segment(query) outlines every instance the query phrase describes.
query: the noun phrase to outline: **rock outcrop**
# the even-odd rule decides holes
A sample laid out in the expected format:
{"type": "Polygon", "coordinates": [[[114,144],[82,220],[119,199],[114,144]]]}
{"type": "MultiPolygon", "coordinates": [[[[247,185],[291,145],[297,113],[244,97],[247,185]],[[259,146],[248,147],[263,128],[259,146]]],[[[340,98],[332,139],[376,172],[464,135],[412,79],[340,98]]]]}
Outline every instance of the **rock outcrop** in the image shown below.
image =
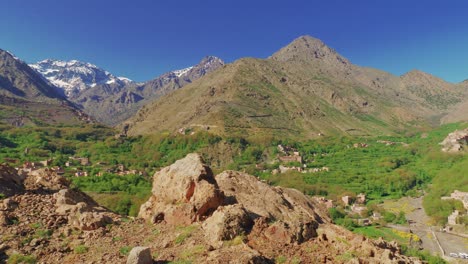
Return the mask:
{"type": "Polygon", "coordinates": [[[201,157],[197,154],[189,154],[183,159],[177,161],[173,164],[155,173],[153,177],[153,184],[152,195],[149,201],[142,205],[138,216],[156,223],[162,221],[175,225],[190,224],[197,221],[203,220],[210,215],[222,204],[224,197],[217,184],[209,167],[205,165],[201,157]]]}
{"type": "MultiPolygon", "coordinates": [[[[129,218],[121,222],[119,216],[101,207],[84,193],[67,188],[56,191],[57,185],[35,184],[36,180],[26,179],[26,189],[0,201],[0,232],[2,240],[0,247],[0,262],[6,262],[8,257],[17,254],[35,257],[38,263],[126,263],[162,263],[173,262],[210,263],[273,263],[281,261],[288,263],[421,263],[416,259],[404,256],[396,243],[368,239],[333,224],[328,218],[326,206],[317,199],[310,198],[295,190],[270,186],[253,176],[238,172],[226,171],[214,177],[210,169],[197,154],[190,154],[183,159],[155,174],[152,198],[143,206],[140,213],[147,220],[129,218]],[[128,257],[123,251],[133,248],[128,257]],[[148,224],[148,219],[155,224],[148,224]],[[150,252],[157,252],[153,257],[150,252]]],[[[48,178],[57,176],[44,175],[48,178]]]]}
{"type": "Polygon", "coordinates": [[[0,164],[0,195],[6,196],[7,197],[23,191],[24,190],[23,185],[23,180],[24,180],[17,172],[13,167],[4,164],[0,164]]]}
{"type": "Polygon", "coordinates": [[[457,130],[452,133],[451,133],[440,143],[442,146],[442,151],[447,152],[458,152],[464,149],[468,144],[468,128],[467,128],[463,130],[457,130]]]}
{"type": "Polygon", "coordinates": [[[46,189],[50,191],[57,191],[62,189],[68,187],[69,181],[64,177],[59,175],[54,171],[48,168],[42,168],[40,169],[34,170],[28,173],[27,177],[25,179],[25,184],[27,188],[32,190],[37,189],[46,189]]]}
{"type": "Polygon", "coordinates": [[[94,230],[105,226],[114,222],[114,218],[119,218],[114,214],[104,208],[100,207],[89,197],[86,194],[68,189],[63,189],[53,195],[56,200],[56,213],[68,217],[68,223],[72,226],[84,230],[94,230]]]}
{"type": "Polygon", "coordinates": [[[154,175],[153,186],[153,196],[141,208],[139,216],[149,220],[153,223],[163,221],[176,225],[187,224],[206,219],[203,224],[203,228],[206,232],[206,240],[214,247],[221,247],[224,241],[233,239],[241,234],[246,235],[255,227],[258,233],[267,237],[273,242],[278,243],[289,244],[294,242],[301,243],[315,237],[317,227],[327,216],[318,214],[314,209],[314,201],[296,190],[277,187],[272,187],[253,176],[243,173],[232,171],[226,171],[214,177],[209,167],[205,165],[201,157],[197,154],[189,154],[184,158],[161,170],[154,175]],[[262,224],[254,225],[254,221],[262,224]]]}
{"type": "Polygon", "coordinates": [[[203,223],[202,227],[205,232],[205,236],[209,244],[217,249],[223,245],[223,241],[231,240],[239,236],[246,234],[250,230],[253,225],[253,221],[249,216],[247,211],[239,204],[234,204],[221,207],[216,210],[211,217],[210,217],[203,223]]]}
{"type": "Polygon", "coordinates": [[[256,177],[243,173],[232,171],[226,171],[216,176],[219,187],[226,195],[225,203],[238,203],[248,212],[252,221],[258,218],[264,218],[264,222],[274,223],[265,228],[265,235],[269,235],[271,239],[277,242],[289,243],[294,242],[302,242],[316,236],[315,230],[319,223],[323,223],[323,218],[329,218],[325,215],[319,215],[315,210],[314,201],[303,194],[296,190],[278,187],[273,187],[263,182],[259,181],[256,177]]]}

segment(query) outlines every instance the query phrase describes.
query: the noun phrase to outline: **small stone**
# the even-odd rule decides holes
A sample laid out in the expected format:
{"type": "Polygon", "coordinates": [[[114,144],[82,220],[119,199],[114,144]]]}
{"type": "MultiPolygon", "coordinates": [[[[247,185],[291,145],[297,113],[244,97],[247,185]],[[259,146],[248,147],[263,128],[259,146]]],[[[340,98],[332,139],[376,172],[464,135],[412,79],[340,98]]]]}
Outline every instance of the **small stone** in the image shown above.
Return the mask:
{"type": "Polygon", "coordinates": [[[126,263],[129,264],[152,264],[153,262],[151,255],[151,252],[149,247],[134,247],[130,252],[126,263]]]}
{"type": "Polygon", "coordinates": [[[34,247],[39,245],[41,241],[40,240],[35,238],[34,240],[33,238],[29,244],[31,247],[34,247]]]}

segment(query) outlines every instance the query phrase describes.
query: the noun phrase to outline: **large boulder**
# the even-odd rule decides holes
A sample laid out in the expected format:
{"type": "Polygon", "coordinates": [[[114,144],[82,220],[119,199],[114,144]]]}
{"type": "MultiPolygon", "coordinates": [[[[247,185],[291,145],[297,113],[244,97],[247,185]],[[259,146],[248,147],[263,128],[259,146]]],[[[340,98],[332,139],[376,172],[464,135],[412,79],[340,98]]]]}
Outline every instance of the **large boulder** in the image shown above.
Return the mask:
{"type": "Polygon", "coordinates": [[[7,196],[7,197],[21,192],[24,190],[23,185],[23,180],[24,180],[17,172],[14,168],[8,165],[4,164],[0,164],[0,195],[7,196]]]}
{"type": "Polygon", "coordinates": [[[70,225],[85,231],[98,229],[114,222],[114,218],[118,218],[116,215],[97,205],[97,203],[85,194],[81,192],[68,189],[63,189],[53,195],[56,201],[56,213],[66,216],[70,225]]]}
{"type": "Polygon", "coordinates": [[[177,225],[190,224],[194,222],[204,220],[216,210],[224,202],[224,196],[220,191],[210,168],[204,164],[203,160],[199,154],[189,154],[184,158],[177,161],[173,164],[160,170],[153,175],[153,184],[152,195],[148,201],[140,208],[139,216],[152,222],[164,221],[170,224],[177,225]]]}
{"type": "Polygon", "coordinates": [[[56,201],[56,212],[60,214],[64,214],[68,213],[79,203],[83,203],[85,208],[89,208],[98,207],[98,204],[91,198],[82,192],[69,189],[63,189],[53,194],[56,201]]]}
{"type": "Polygon", "coordinates": [[[261,217],[274,224],[269,225],[262,230],[264,235],[271,237],[271,240],[285,243],[298,242],[300,243],[316,236],[316,229],[319,223],[322,223],[324,218],[327,218],[326,214],[318,215],[315,209],[314,201],[297,190],[278,187],[273,187],[259,180],[255,177],[244,173],[232,171],[226,171],[216,176],[219,187],[226,195],[225,204],[231,204],[238,203],[247,211],[252,220],[254,220],[261,217]]]}
{"type": "Polygon", "coordinates": [[[57,191],[69,187],[69,181],[64,177],[58,174],[54,171],[48,168],[42,168],[40,169],[34,170],[29,173],[24,182],[27,189],[44,189],[52,191],[57,191]]]}

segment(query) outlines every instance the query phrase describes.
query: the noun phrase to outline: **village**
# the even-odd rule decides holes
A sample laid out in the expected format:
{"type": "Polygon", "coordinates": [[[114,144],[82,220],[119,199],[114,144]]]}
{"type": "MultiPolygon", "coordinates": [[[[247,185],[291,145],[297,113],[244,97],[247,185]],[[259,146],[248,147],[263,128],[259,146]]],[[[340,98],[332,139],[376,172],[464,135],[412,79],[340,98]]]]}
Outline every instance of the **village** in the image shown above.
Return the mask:
{"type": "MultiPolygon", "coordinates": [[[[100,177],[106,174],[119,175],[117,176],[132,175],[148,176],[147,172],[133,169],[128,169],[122,164],[111,164],[108,162],[98,161],[93,163],[88,157],[71,156],[62,164],[58,164],[52,159],[48,159],[37,162],[26,161],[20,166],[15,167],[19,175],[25,177],[28,175],[38,175],[52,173],[62,176],[73,177],[86,177],[93,176],[100,177]]],[[[375,208],[371,210],[366,206],[367,198],[365,193],[359,193],[344,195],[333,200],[322,197],[315,198],[329,209],[334,208],[338,208],[342,211],[359,226],[367,226],[375,224],[387,224],[383,221],[382,211],[375,208]]],[[[326,173],[330,172],[331,168],[327,166],[308,167],[307,162],[298,150],[290,146],[279,144],[277,147],[277,155],[276,157],[277,167],[269,171],[265,169],[263,164],[256,164],[256,169],[276,175],[283,174],[290,172],[307,173],[326,173]]],[[[442,197],[443,200],[452,199],[460,200],[464,204],[465,210],[463,211],[455,210],[448,218],[448,223],[443,231],[451,231],[454,227],[461,226],[466,220],[467,216],[466,212],[468,208],[468,193],[465,192],[455,191],[448,197],[442,197]]],[[[376,142],[388,146],[405,143],[380,140],[376,142]]],[[[350,148],[367,148],[370,146],[366,143],[354,143],[350,148]]],[[[7,163],[18,164],[20,160],[4,158],[7,163]]],[[[313,157],[329,155],[326,153],[314,153],[313,157]]]]}
{"type": "MultiPolygon", "coordinates": [[[[147,176],[146,171],[132,170],[127,169],[123,164],[111,165],[106,162],[97,162],[93,165],[89,158],[70,156],[64,164],[59,166],[55,164],[53,159],[49,159],[37,162],[26,161],[20,166],[15,167],[19,175],[28,176],[26,175],[34,174],[45,171],[54,173],[61,176],[83,177],[94,176],[102,176],[106,173],[122,176],[127,175],[136,175],[147,176]],[[99,171],[92,175],[89,171],[99,171]],[[94,168],[97,170],[90,170],[90,168],[94,168]]],[[[11,163],[17,163],[20,161],[13,159],[5,159],[6,162],[11,163]]]]}

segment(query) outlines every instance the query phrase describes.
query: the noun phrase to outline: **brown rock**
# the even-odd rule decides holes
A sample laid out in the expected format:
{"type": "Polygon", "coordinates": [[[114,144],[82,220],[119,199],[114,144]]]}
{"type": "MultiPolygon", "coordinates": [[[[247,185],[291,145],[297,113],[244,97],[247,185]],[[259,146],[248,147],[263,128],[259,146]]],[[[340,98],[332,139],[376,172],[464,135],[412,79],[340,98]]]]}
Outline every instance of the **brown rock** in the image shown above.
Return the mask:
{"type": "Polygon", "coordinates": [[[263,256],[257,251],[251,248],[244,244],[224,248],[210,252],[205,262],[203,263],[216,264],[220,263],[241,264],[271,264],[275,261],[270,260],[263,256]]]}
{"type": "Polygon", "coordinates": [[[67,189],[63,189],[53,195],[56,200],[56,213],[67,216],[69,223],[73,226],[81,229],[82,230],[94,230],[107,225],[113,223],[112,214],[103,208],[99,207],[94,200],[93,200],[84,193],[67,189]]]}
{"type": "Polygon", "coordinates": [[[224,196],[220,191],[214,178],[211,169],[205,165],[200,155],[196,154],[188,154],[185,158],[177,161],[173,164],[158,171],[153,177],[153,187],[152,191],[153,195],[140,209],[139,216],[145,219],[155,222],[163,220],[172,225],[188,224],[207,218],[223,202],[224,196]]]}
{"type": "Polygon", "coordinates": [[[129,264],[152,264],[153,262],[150,249],[149,247],[134,247],[130,252],[126,263],[129,264]]]}
{"type": "Polygon", "coordinates": [[[12,211],[16,209],[18,207],[18,203],[12,199],[8,198],[1,201],[0,206],[0,210],[8,211],[12,211]]]}
{"type": "Polygon", "coordinates": [[[23,180],[21,176],[19,176],[16,170],[12,167],[8,165],[4,164],[0,164],[0,193],[8,197],[21,192],[24,190],[22,183],[23,180]]]}
{"type": "Polygon", "coordinates": [[[49,190],[54,190],[54,191],[58,190],[63,189],[69,186],[69,181],[64,177],[59,175],[54,171],[48,168],[43,168],[34,170],[29,173],[24,182],[27,189],[39,189],[41,188],[49,190]]]}
{"type": "Polygon", "coordinates": [[[239,204],[234,204],[236,205],[231,205],[220,207],[214,212],[212,216],[205,220],[202,227],[205,231],[205,236],[209,244],[214,247],[219,247],[223,245],[223,241],[227,240],[231,240],[240,235],[246,234],[248,230],[252,227],[253,223],[246,210],[239,204]]]}
{"type": "Polygon", "coordinates": [[[7,226],[9,223],[9,219],[7,213],[3,211],[0,211],[0,226],[7,226]]]}
{"type": "Polygon", "coordinates": [[[73,207],[79,203],[84,203],[84,206],[81,207],[91,208],[92,207],[98,207],[98,204],[91,198],[85,194],[81,192],[68,189],[63,189],[52,195],[56,200],[56,212],[60,214],[65,214],[71,211],[73,207]]]}
{"type": "Polygon", "coordinates": [[[99,228],[104,227],[108,224],[109,224],[113,223],[113,219],[108,216],[102,213],[92,212],[84,212],[79,215],[78,220],[78,227],[82,230],[95,230],[99,228]]]}
{"type": "Polygon", "coordinates": [[[315,201],[302,194],[298,190],[276,187],[272,187],[258,180],[256,177],[243,173],[231,171],[226,171],[216,176],[216,179],[220,188],[226,195],[226,203],[238,203],[246,209],[252,219],[263,217],[276,224],[266,231],[272,240],[279,239],[284,242],[302,242],[316,236],[315,230],[319,223],[323,223],[323,218],[328,218],[325,213],[318,215],[314,207],[315,201]]]}

